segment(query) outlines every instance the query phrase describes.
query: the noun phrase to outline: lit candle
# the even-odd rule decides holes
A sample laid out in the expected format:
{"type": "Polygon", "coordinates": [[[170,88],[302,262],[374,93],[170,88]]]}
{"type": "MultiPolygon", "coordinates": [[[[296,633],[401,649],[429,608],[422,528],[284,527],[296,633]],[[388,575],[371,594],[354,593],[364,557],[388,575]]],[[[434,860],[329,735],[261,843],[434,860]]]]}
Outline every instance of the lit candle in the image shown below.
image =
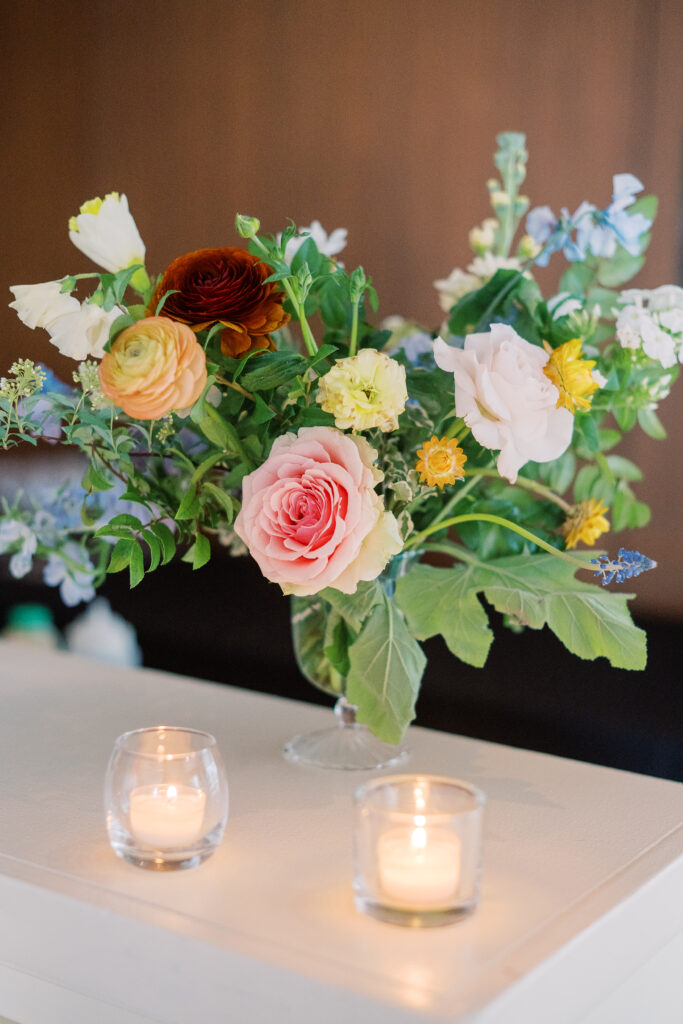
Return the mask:
{"type": "Polygon", "coordinates": [[[380,885],[386,897],[401,904],[416,908],[435,908],[449,903],[456,894],[460,875],[461,845],[457,837],[437,828],[427,829],[425,815],[414,815],[414,828],[393,830],[382,836],[378,844],[378,862],[380,885]]]}
{"type": "Polygon", "coordinates": [[[140,786],[130,792],[130,820],[131,832],[139,842],[161,849],[188,846],[194,843],[201,835],[207,794],[201,789],[184,785],[161,784],[140,786]]]}

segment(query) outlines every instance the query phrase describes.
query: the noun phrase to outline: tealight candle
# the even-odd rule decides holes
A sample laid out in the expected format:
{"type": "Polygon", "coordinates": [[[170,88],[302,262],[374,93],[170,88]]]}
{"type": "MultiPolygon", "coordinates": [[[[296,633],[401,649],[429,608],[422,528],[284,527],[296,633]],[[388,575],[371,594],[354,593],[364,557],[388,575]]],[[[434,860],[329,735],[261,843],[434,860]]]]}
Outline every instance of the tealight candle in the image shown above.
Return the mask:
{"type": "Polygon", "coordinates": [[[415,827],[409,830],[393,830],[380,837],[378,845],[378,869],[381,888],[388,899],[404,905],[416,908],[430,908],[448,906],[456,895],[460,873],[461,843],[457,837],[437,830],[427,830],[425,816],[414,816],[415,827]]]}
{"type": "Polygon", "coordinates": [[[184,785],[162,784],[142,786],[133,790],[130,795],[130,820],[131,830],[137,841],[162,850],[174,847],[184,847],[192,845],[201,835],[206,799],[206,795],[203,790],[184,785]]]}
{"type": "Polygon", "coordinates": [[[222,760],[214,737],[198,730],[164,726],[156,726],[127,733],[117,739],[110,759],[105,782],[105,805],[107,829],[111,846],[117,855],[140,867],[158,870],[192,867],[211,855],[222,839],[228,814],[228,789],[222,760]]]}
{"type": "Polygon", "coordinates": [[[401,775],[374,779],[357,790],[355,796],[356,811],[354,835],[354,882],[355,902],[358,909],[382,920],[414,927],[446,924],[473,910],[477,902],[480,876],[484,795],[470,784],[442,777],[401,775]]]}

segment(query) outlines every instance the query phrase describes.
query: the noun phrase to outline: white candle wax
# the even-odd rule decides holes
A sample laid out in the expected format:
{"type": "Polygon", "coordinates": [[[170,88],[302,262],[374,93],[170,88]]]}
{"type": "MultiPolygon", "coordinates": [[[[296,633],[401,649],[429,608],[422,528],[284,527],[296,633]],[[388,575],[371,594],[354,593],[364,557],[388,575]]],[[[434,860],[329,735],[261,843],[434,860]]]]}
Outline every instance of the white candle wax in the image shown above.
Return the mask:
{"type": "Polygon", "coordinates": [[[448,905],[456,893],[460,876],[461,844],[457,837],[435,828],[431,830],[420,824],[413,828],[396,830],[387,833],[380,838],[378,845],[378,863],[380,883],[385,896],[391,900],[415,909],[432,908],[448,905]]]}
{"type": "Polygon", "coordinates": [[[190,846],[201,836],[206,797],[204,790],[184,785],[161,784],[141,786],[133,790],[130,795],[130,821],[132,834],[140,842],[161,849],[190,846]]]}

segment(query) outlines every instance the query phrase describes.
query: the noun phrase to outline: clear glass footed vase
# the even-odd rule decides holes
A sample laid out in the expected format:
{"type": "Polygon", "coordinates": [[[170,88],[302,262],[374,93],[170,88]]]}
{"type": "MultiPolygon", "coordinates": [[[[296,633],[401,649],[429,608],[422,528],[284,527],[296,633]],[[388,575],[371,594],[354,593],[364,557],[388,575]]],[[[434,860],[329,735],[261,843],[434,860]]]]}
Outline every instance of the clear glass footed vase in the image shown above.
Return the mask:
{"type": "MultiPolygon", "coordinates": [[[[292,641],[297,664],[303,676],[316,687],[337,700],[334,709],[335,723],[326,728],[298,735],[286,742],[283,752],[288,760],[312,766],[344,770],[369,770],[398,765],[407,759],[411,750],[406,742],[394,745],[382,741],[356,719],[357,706],[346,699],[346,679],[343,673],[345,626],[343,616],[317,594],[307,597],[291,597],[292,641]]],[[[418,555],[413,552],[406,552],[394,557],[379,578],[387,597],[391,600],[397,579],[404,574],[418,555]]]]}

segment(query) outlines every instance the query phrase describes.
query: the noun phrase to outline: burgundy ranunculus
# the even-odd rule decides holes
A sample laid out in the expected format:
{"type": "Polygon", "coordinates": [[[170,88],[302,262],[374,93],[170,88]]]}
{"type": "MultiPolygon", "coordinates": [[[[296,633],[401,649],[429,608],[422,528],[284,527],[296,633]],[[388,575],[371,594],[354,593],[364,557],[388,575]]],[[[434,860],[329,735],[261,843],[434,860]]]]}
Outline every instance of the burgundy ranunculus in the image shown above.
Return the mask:
{"type": "Polygon", "coordinates": [[[237,358],[252,350],[274,348],[269,334],[288,322],[290,316],[282,308],[284,296],[275,283],[263,283],[273,272],[269,266],[242,248],[197,249],[175,259],[166,270],[151,299],[149,310],[153,315],[161,298],[170,290],[175,291],[166,298],[161,315],[188,325],[196,332],[219,321],[224,326],[221,336],[221,347],[224,354],[237,358]]]}

